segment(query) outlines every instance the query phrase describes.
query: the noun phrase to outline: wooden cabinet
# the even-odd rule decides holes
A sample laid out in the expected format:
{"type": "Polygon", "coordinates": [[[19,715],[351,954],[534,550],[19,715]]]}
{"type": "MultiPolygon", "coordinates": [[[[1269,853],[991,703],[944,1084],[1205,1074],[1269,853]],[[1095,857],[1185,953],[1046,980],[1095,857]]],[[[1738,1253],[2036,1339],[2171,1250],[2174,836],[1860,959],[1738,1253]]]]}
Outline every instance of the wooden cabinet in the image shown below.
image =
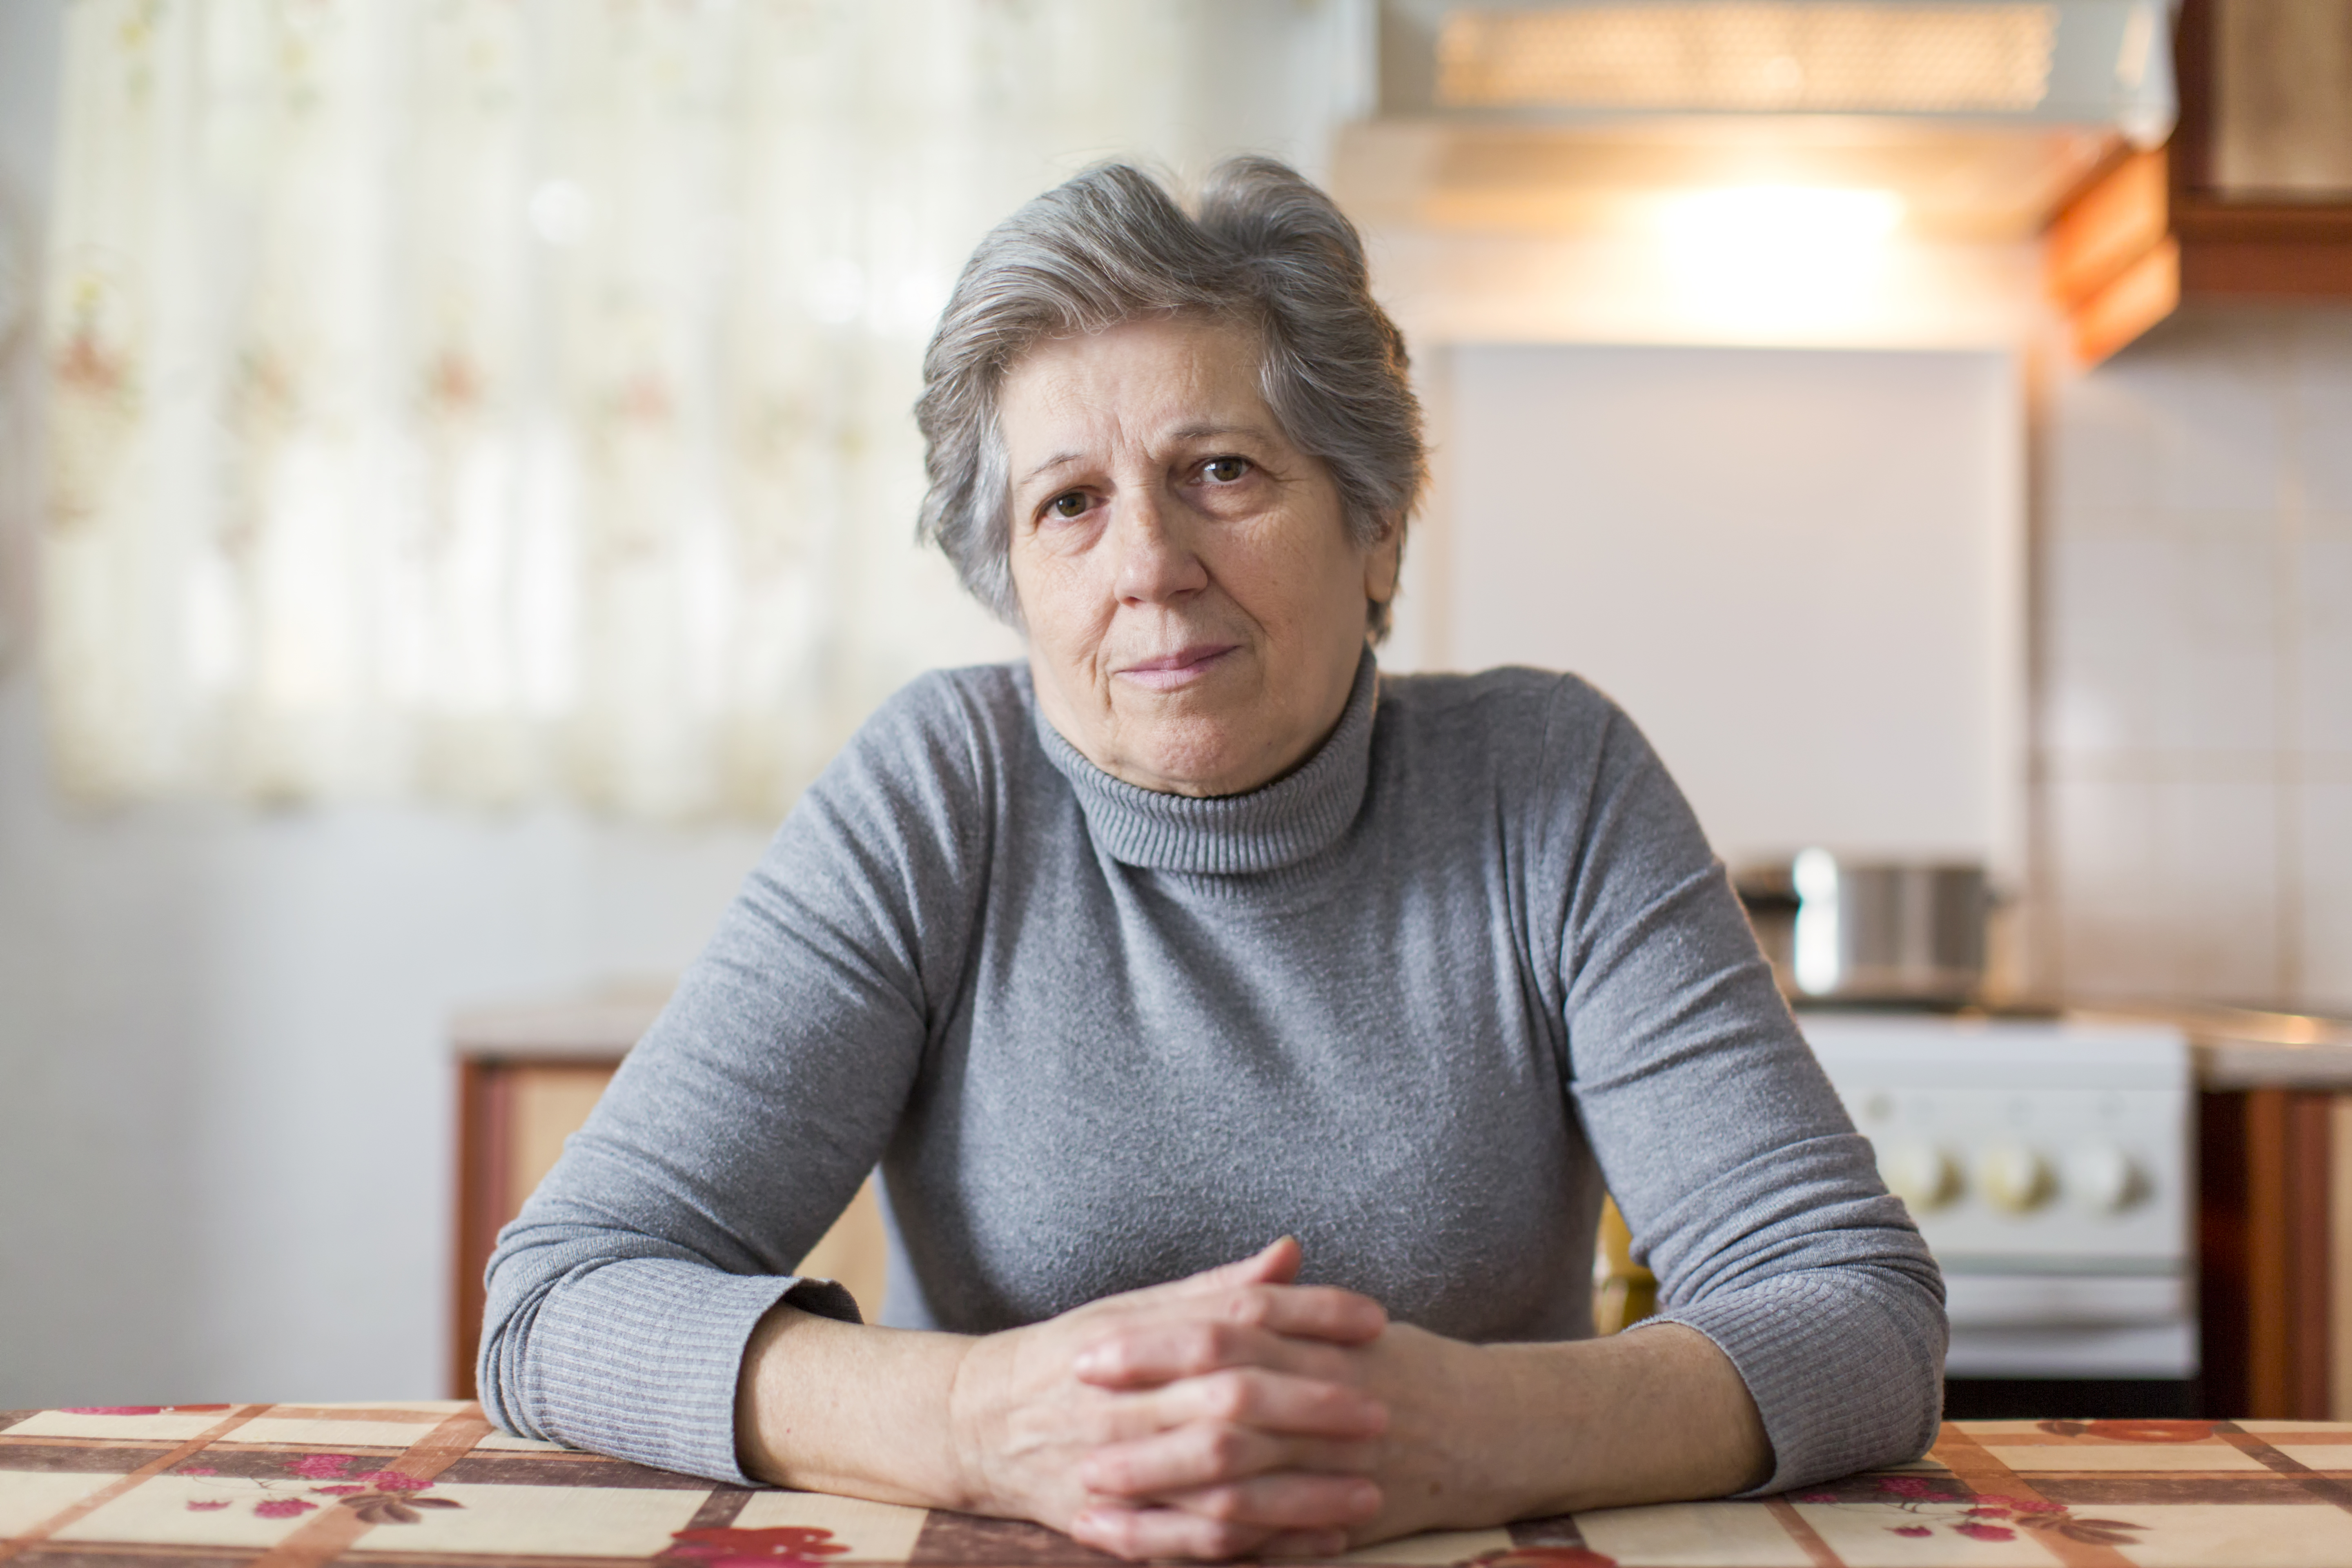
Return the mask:
{"type": "Polygon", "coordinates": [[[2073,200],[2052,226],[2045,255],[2050,291],[2066,310],[2077,357],[2095,362],[2133,340],[2189,299],[2352,299],[2352,0],[2184,0],[2175,32],[2179,122],[2168,147],[2125,159],[2073,200]]]}
{"type": "MultiPolygon", "coordinates": [[[[457,1211],[448,1387],[452,1397],[476,1397],[475,1367],[485,1301],[483,1276],[498,1236],[561,1155],[564,1140],[583,1124],[624,1058],[657,1015],[663,998],[658,992],[608,995],[572,1003],[484,1010],[462,1016],[452,1025],[458,1078],[457,1211]]],[[[801,1263],[797,1271],[837,1279],[848,1288],[870,1321],[881,1313],[887,1273],[887,1246],[876,1187],[870,1180],[839,1221],[801,1263]]]]}
{"type": "Polygon", "coordinates": [[[2352,1021],[2197,1008],[2179,1016],[2196,1049],[2200,1084],[2199,1237],[2204,1399],[2208,1415],[2273,1419],[2352,1419],[2352,1021]]]}

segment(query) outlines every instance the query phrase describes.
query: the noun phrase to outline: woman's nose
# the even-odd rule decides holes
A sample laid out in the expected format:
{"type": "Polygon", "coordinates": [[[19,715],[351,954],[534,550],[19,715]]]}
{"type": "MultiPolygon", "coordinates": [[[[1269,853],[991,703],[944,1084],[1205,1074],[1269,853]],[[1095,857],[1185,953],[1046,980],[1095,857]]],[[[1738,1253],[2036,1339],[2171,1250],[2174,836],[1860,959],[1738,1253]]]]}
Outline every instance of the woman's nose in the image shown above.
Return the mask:
{"type": "Polygon", "coordinates": [[[1183,598],[1207,585],[1208,572],[1192,547],[1192,521],[1185,509],[1157,491],[1138,489],[1123,492],[1114,503],[1111,528],[1117,553],[1115,591],[1122,602],[1140,604],[1163,603],[1183,598]]]}

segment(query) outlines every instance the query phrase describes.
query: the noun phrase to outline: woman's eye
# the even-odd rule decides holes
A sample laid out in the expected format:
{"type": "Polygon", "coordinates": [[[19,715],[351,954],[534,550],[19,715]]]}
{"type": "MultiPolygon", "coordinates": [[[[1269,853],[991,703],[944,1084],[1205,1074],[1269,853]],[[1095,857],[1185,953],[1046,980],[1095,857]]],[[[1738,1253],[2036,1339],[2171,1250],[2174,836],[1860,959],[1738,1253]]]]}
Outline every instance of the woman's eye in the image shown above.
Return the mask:
{"type": "Polygon", "coordinates": [[[1067,521],[1082,516],[1087,509],[1087,500],[1083,492],[1073,491],[1055,497],[1047,503],[1047,514],[1055,519],[1067,521]]]}
{"type": "Polygon", "coordinates": [[[1211,481],[1222,484],[1236,482],[1248,472],[1250,466],[1247,460],[1237,457],[1227,456],[1213,458],[1203,466],[1203,473],[1211,481]]]}

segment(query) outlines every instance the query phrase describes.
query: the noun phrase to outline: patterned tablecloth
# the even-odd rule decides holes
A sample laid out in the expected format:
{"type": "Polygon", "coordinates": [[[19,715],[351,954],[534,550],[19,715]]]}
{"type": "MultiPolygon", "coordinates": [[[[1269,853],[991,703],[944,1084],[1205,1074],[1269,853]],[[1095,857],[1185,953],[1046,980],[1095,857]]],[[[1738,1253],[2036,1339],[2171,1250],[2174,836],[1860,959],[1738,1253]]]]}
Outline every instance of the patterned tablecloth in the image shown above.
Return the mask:
{"type": "MultiPolygon", "coordinates": [[[[478,1568],[604,1568],[622,1560],[675,1568],[760,1568],[870,1563],[988,1565],[1104,1563],[1109,1561],[1042,1528],[806,1493],[731,1488],[496,1434],[471,1404],[238,1405],[60,1410],[0,1415],[0,1557],[36,1568],[146,1568],[177,1563],[312,1568],[346,1556],[359,1564],[467,1564],[478,1568]]],[[[2352,1568],[2352,1424],[2057,1421],[1948,1423],[1929,1460],[1775,1499],[1598,1510],[1496,1530],[1414,1537],[1357,1553],[1347,1562],[1508,1568],[1839,1568],[2062,1563],[2071,1567],[2352,1568]]]]}

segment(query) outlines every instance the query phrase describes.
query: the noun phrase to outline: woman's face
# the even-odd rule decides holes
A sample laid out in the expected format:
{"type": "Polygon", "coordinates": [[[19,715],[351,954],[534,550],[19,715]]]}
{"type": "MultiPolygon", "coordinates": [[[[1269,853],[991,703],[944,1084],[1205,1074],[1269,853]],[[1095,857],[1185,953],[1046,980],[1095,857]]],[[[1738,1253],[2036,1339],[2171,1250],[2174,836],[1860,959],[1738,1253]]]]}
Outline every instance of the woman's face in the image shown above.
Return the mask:
{"type": "Polygon", "coordinates": [[[1000,390],[1000,420],[1011,473],[1011,571],[1024,620],[1037,696],[1054,727],[1101,769],[1140,787],[1191,795],[1234,795],[1274,780],[1304,760],[1334,727],[1345,705],[1364,642],[1367,597],[1387,601],[1396,585],[1397,530],[1369,548],[1349,539],[1338,490],[1325,465],[1291,446],[1258,391],[1256,342],[1241,328],[1197,319],[1157,316],[1096,334],[1041,342],[1010,370],[1000,390]]]}

